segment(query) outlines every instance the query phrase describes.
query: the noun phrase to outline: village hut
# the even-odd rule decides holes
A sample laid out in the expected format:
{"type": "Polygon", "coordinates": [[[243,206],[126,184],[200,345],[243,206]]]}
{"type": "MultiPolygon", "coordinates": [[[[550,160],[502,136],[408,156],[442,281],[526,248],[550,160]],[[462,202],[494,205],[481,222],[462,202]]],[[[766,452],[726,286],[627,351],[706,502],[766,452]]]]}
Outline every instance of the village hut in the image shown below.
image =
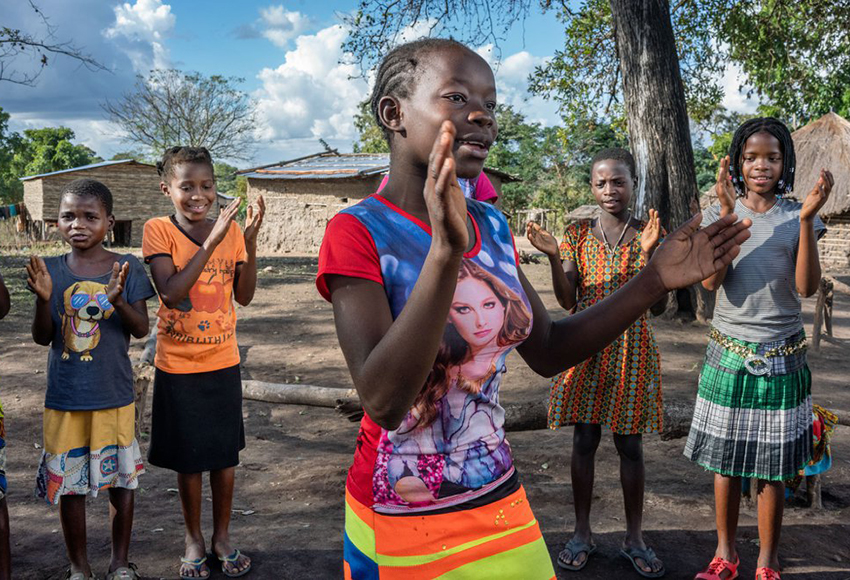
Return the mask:
{"type": "MultiPolygon", "coordinates": [[[[267,209],[264,227],[259,231],[258,246],[261,252],[274,254],[287,253],[314,254],[318,252],[327,222],[339,211],[376,192],[383,177],[389,171],[389,154],[344,154],[333,150],[284,162],[242,170],[236,173],[247,178],[247,197],[252,204],[259,195],[264,195],[267,209]]],[[[484,169],[500,196],[502,183],[517,180],[508,174],[488,168],[484,169]]]]}
{"type": "Polygon", "coordinates": [[[68,183],[79,178],[95,179],[105,184],[112,192],[114,203],[114,213],[116,220],[110,242],[122,246],[140,246],[145,222],[150,218],[173,213],[173,206],[169,198],[162,194],[159,186],[160,182],[155,166],[131,160],[119,160],[92,164],[84,166],[20,178],[24,186],[24,204],[35,235],[46,240],[56,228],[61,192],[68,183]]]}
{"type": "MultiPolygon", "coordinates": [[[[830,269],[845,269],[850,267],[850,122],[838,115],[831,112],[792,133],[797,161],[796,166],[795,187],[791,197],[802,201],[817,183],[821,168],[829,169],[836,180],[829,199],[820,212],[820,216],[827,226],[829,232],[818,242],[821,264],[830,269]]],[[[713,185],[702,195],[700,204],[703,209],[717,200],[713,185]]]]}

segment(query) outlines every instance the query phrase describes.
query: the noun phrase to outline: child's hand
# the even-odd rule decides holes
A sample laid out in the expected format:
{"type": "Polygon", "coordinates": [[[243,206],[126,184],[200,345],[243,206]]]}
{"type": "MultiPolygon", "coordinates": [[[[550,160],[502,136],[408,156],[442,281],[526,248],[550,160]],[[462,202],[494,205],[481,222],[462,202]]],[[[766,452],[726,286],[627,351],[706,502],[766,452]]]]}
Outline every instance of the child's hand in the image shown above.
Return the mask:
{"type": "Polygon", "coordinates": [[[257,212],[254,213],[252,204],[247,207],[246,224],[244,231],[244,237],[246,246],[256,246],[257,236],[264,217],[265,207],[264,196],[260,195],[257,200],[257,212]]]}
{"type": "Polygon", "coordinates": [[[682,288],[701,281],[716,273],[733,261],[740,251],[740,244],[750,237],[749,227],[753,224],[748,218],[735,224],[738,216],[731,214],[702,229],[698,229],[702,218],[701,214],[698,214],[666,237],[665,242],[657,249],[647,267],[656,272],[666,291],[682,288]]]}
{"type": "Polygon", "coordinates": [[[647,224],[644,229],[641,236],[641,252],[645,255],[650,255],[658,244],[661,233],[660,219],[658,213],[655,209],[650,209],[647,224]]]}
{"type": "Polygon", "coordinates": [[[428,174],[424,191],[424,196],[430,219],[434,241],[445,243],[454,252],[461,253],[466,250],[469,240],[467,225],[467,210],[465,197],[457,181],[455,162],[452,151],[456,130],[452,122],[447,120],[443,124],[433,146],[429,161],[428,174]]]}
{"type": "Polygon", "coordinates": [[[558,242],[553,236],[534,221],[527,222],[527,237],[534,247],[548,256],[560,256],[558,242]]]}
{"type": "Polygon", "coordinates": [[[737,196],[731,181],[729,173],[730,158],[726,155],[721,161],[716,183],[715,190],[721,205],[720,214],[721,218],[727,215],[734,213],[737,196]]]}
{"type": "Polygon", "coordinates": [[[36,256],[31,256],[30,261],[26,266],[28,276],[27,281],[28,285],[34,292],[39,300],[46,302],[50,301],[52,290],[52,279],[45,264],[44,260],[36,256]]]}
{"type": "Polygon", "coordinates": [[[123,301],[123,291],[129,271],[129,263],[127,262],[120,266],[117,261],[113,264],[111,277],[107,285],[106,290],[107,298],[110,304],[114,306],[120,305],[123,301]]]}
{"type": "Polygon", "coordinates": [[[801,209],[800,216],[800,221],[812,221],[820,209],[824,206],[827,201],[834,183],[834,179],[830,171],[822,169],[818,180],[815,186],[807,196],[801,209]]]}
{"type": "Polygon", "coordinates": [[[205,243],[209,247],[215,248],[226,236],[230,228],[231,223],[236,216],[242,200],[238,198],[232,201],[225,209],[221,211],[205,243]]]}

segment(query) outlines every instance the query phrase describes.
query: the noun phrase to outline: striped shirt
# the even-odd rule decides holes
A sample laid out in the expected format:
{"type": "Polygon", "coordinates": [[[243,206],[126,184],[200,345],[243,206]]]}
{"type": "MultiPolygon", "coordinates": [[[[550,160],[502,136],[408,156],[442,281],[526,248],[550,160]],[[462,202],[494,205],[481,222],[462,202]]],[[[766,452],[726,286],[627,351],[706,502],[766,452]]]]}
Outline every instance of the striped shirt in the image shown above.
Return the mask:
{"type": "MultiPolygon", "coordinates": [[[[738,217],[752,219],[751,237],[742,244],[740,253],[729,267],[723,283],[717,294],[713,324],[721,333],[749,342],[762,342],[775,341],[797,334],[803,329],[800,298],[796,289],[795,272],[800,233],[800,211],[803,203],[781,198],[765,213],[755,213],[737,199],[735,211],[738,217]]],[[[710,224],[719,218],[720,204],[715,204],[704,211],[703,224],[710,224]]],[[[814,223],[815,235],[818,240],[827,230],[820,218],[816,217],[814,223]]]]}

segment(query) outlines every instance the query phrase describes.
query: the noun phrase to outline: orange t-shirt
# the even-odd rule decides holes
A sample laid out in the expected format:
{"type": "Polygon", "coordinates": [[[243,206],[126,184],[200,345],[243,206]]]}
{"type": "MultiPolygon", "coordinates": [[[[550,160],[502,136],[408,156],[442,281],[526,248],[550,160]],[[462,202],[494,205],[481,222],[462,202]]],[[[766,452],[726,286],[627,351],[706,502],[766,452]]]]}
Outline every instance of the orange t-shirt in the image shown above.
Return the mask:
{"type": "MultiPolygon", "coordinates": [[[[246,253],[243,234],[239,226],[234,222],[222,242],[218,245],[186,298],[174,309],[168,308],[160,301],[155,366],[163,371],[180,374],[214,371],[239,364],[240,360],[235,333],[236,327],[236,315],[232,297],[236,265],[245,261],[246,253]]],[[[172,216],[152,218],[144,226],[142,252],[146,263],[159,256],[169,256],[178,271],[182,270],[202,246],[179,226],[172,216]]]]}

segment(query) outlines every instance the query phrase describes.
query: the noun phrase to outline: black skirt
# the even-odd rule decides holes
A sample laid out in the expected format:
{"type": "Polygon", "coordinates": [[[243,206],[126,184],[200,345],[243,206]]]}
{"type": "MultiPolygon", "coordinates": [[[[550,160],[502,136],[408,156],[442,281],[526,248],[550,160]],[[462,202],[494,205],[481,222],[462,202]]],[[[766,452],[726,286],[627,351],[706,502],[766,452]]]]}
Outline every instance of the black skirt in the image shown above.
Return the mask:
{"type": "Polygon", "coordinates": [[[148,462],[153,465],[173,470],[179,473],[197,473],[222,469],[239,465],[239,451],[245,448],[245,439],[242,412],[242,393],[240,369],[236,366],[210,372],[183,374],[168,373],[157,368],[155,372],[150,445],[148,455],[148,462]]]}

